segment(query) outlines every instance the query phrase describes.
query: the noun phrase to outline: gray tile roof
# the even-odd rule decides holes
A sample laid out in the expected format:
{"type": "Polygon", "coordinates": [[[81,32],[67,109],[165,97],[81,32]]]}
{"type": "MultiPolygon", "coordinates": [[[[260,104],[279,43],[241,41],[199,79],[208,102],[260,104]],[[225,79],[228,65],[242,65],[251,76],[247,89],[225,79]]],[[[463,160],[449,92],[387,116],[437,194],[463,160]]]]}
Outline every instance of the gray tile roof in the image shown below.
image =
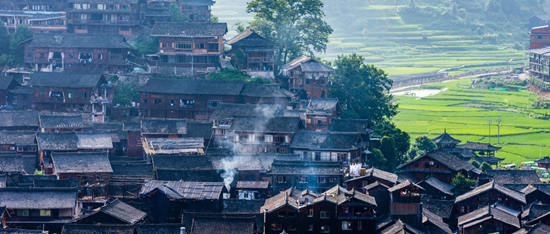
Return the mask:
{"type": "Polygon", "coordinates": [[[222,81],[206,80],[175,79],[149,79],[146,85],[140,88],[141,92],[168,94],[177,94],[200,95],[231,95],[235,96],[240,94],[244,86],[243,82],[222,81]]]}
{"type": "Polygon", "coordinates": [[[146,213],[133,207],[128,204],[123,202],[117,199],[107,203],[107,204],[99,208],[93,212],[80,217],[77,220],[83,219],[94,215],[98,213],[103,213],[115,218],[125,223],[130,224],[134,224],[142,220],[146,217],[146,213]]]}
{"type": "Polygon", "coordinates": [[[92,150],[111,149],[113,148],[112,140],[110,134],[82,133],[73,133],[38,133],[36,137],[39,149],[43,150],[60,151],[92,150]]]}
{"type": "Polygon", "coordinates": [[[254,31],[250,29],[246,29],[245,31],[237,35],[231,39],[226,42],[227,45],[235,46],[252,47],[273,47],[274,43],[267,39],[261,36],[257,33],[254,31]]]}
{"type": "Polygon", "coordinates": [[[372,131],[369,127],[369,121],[367,120],[355,119],[335,119],[330,123],[329,130],[329,131],[333,132],[352,133],[359,133],[363,134],[372,132],[372,131]]]}
{"type": "Polygon", "coordinates": [[[300,118],[296,117],[277,117],[269,118],[247,117],[238,117],[233,119],[232,124],[230,130],[241,132],[248,132],[271,133],[294,133],[298,131],[302,127],[302,123],[300,118]]]}
{"type": "Polygon", "coordinates": [[[32,42],[28,45],[32,48],[96,48],[121,49],[125,48],[129,49],[130,45],[128,44],[123,36],[112,34],[74,34],[68,33],[58,34],[44,33],[34,34],[32,42]]]}
{"type": "Polygon", "coordinates": [[[468,141],[468,142],[462,145],[457,145],[456,148],[463,149],[485,151],[497,151],[501,149],[501,147],[497,147],[487,143],[483,143],[473,142],[468,141]]]}
{"type": "Polygon", "coordinates": [[[513,214],[512,214],[505,210],[494,206],[487,206],[480,208],[471,212],[458,217],[458,225],[464,227],[469,227],[475,225],[488,219],[494,219],[507,224],[520,228],[521,224],[519,218],[513,214]]]}
{"type": "Polygon", "coordinates": [[[67,173],[111,173],[113,172],[107,153],[52,153],[51,156],[53,163],[54,169],[56,174],[67,173]]]}
{"type": "Polygon", "coordinates": [[[3,131],[1,132],[0,133],[0,144],[4,144],[25,145],[35,145],[35,137],[36,133],[34,132],[22,132],[16,131],[18,132],[10,131],[3,131]]]}
{"type": "Polygon", "coordinates": [[[361,202],[367,203],[368,205],[377,206],[375,198],[367,194],[362,193],[358,191],[354,190],[351,191],[344,188],[339,185],[337,185],[329,189],[321,194],[313,200],[313,204],[322,201],[330,201],[336,204],[340,205],[344,203],[349,202],[352,200],[357,200],[361,202]]]}
{"type": "Polygon", "coordinates": [[[190,23],[168,23],[164,22],[159,24],[154,25],[150,35],[157,37],[161,36],[178,37],[216,37],[225,35],[227,32],[227,23],[200,23],[196,22],[190,23]]]}
{"type": "MultiPolygon", "coordinates": [[[[28,172],[25,169],[25,164],[23,156],[17,155],[0,155],[0,173],[24,173],[28,172]]],[[[29,172],[27,173],[33,173],[33,171],[29,172]]]]}
{"type": "Polygon", "coordinates": [[[34,87],[51,87],[74,88],[93,88],[98,86],[101,81],[103,77],[100,73],[94,74],[83,74],[68,72],[40,72],[31,74],[31,79],[30,84],[34,87]]]}
{"type": "Polygon", "coordinates": [[[287,206],[297,210],[299,207],[299,201],[295,198],[291,196],[292,188],[289,189],[281,192],[267,199],[266,200],[264,204],[260,209],[261,214],[262,213],[266,212],[270,213],[276,211],[281,208],[287,206]]]}
{"type": "Polygon", "coordinates": [[[475,168],[473,165],[468,162],[461,159],[454,155],[447,152],[440,150],[436,150],[438,151],[431,152],[424,155],[416,158],[408,162],[397,167],[399,169],[411,164],[420,159],[426,157],[428,157],[444,165],[454,171],[462,171],[460,170],[470,171],[479,174],[481,173],[479,169],[475,168]]]}
{"type": "Polygon", "coordinates": [[[361,135],[356,133],[341,133],[321,132],[317,132],[305,130],[301,130],[296,133],[293,138],[290,147],[296,149],[324,150],[347,151],[360,149],[365,146],[366,142],[365,139],[362,139],[361,135]]]}
{"type": "Polygon", "coordinates": [[[375,168],[370,168],[365,171],[365,175],[352,178],[345,181],[345,183],[369,177],[372,177],[384,180],[392,183],[396,183],[398,179],[398,177],[396,174],[388,172],[375,168]]]}
{"type": "Polygon", "coordinates": [[[77,202],[77,193],[76,189],[60,189],[46,188],[42,189],[34,188],[5,188],[0,190],[0,206],[4,206],[9,209],[72,209],[76,208],[77,202]]]}
{"type": "Polygon", "coordinates": [[[313,175],[342,176],[341,163],[335,162],[318,162],[296,161],[278,160],[274,160],[271,167],[271,174],[278,175],[313,175]]]}
{"type": "Polygon", "coordinates": [[[238,181],[236,187],[238,189],[267,189],[269,186],[269,181],[238,181]]]}
{"type": "Polygon", "coordinates": [[[317,61],[310,57],[305,56],[301,56],[285,64],[281,67],[281,71],[284,73],[294,69],[300,67],[303,72],[332,72],[335,70],[334,69],[317,61]]]}
{"type": "Polygon", "coordinates": [[[75,128],[83,128],[85,127],[84,122],[82,115],[58,115],[46,114],[42,114],[39,116],[40,126],[41,128],[52,129],[75,128]]]}
{"type": "Polygon", "coordinates": [[[485,172],[490,176],[494,181],[499,184],[526,184],[524,185],[531,184],[542,184],[542,182],[537,175],[536,170],[489,170],[485,172]]]}
{"type": "Polygon", "coordinates": [[[231,119],[237,117],[246,117],[269,116],[281,116],[285,106],[278,105],[264,104],[241,104],[225,103],[221,103],[216,107],[210,117],[211,120],[216,120],[231,119]]]}
{"type": "Polygon", "coordinates": [[[423,198],[422,201],[422,207],[439,216],[445,219],[449,219],[451,217],[452,211],[454,205],[454,201],[452,200],[439,200],[435,199],[423,198]]]}
{"type": "Polygon", "coordinates": [[[152,134],[187,134],[187,122],[184,120],[163,120],[151,119],[141,120],[141,133],[149,135],[152,134]]]}
{"type": "Polygon", "coordinates": [[[227,234],[250,233],[254,233],[256,232],[254,219],[232,218],[225,217],[223,218],[194,218],[192,224],[189,234],[227,234]]]}
{"type": "Polygon", "coordinates": [[[485,184],[481,185],[466,193],[459,196],[455,199],[455,203],[457,203],[474,197],[478,195],[491,190],[495,190],[507,196],[524,204],[526,204],[526,202],[525,195],[521,193],[507,188],[494,182],[495,181],[492,181],[485,184]]]}
{"type": "Polygon", "coordinates": [[[444,133],[437,137],[432,140],[434,143],[439,144],[457,144],[461,142],[461,141],[454,138],[449,135],[445,129],[444,133]]]}
{"type": "Polygon", "coordinates": [[[173,181],[167,181],[151,180],[146,183],[141,189],[140,196],[145,196],[149,193],[155,191],[153,190],[158,190],[164,194],[170,199],[174,199],[211,200],[216,200],[220,199],[220,198],[225,186],[223,182],[195,182],[173,181]]]}
{"type": "Polygon", "coordinates": [[[427,209],[423,208],[422,211],[422,222],[425,226],[427,222],[431,223],[437,227],[444,233],[449,233],[449,234],[453,233],[448,224],[443,221],[443,218],[434,213],[427,209]]]}
{"type": "Polygon", "coordinates": [[[103,224],[99,225],[91,224],[64,224],[61,234],[88,234],[105,233],[128,234],[134,234],[134,227],[129,225],[111,225],[103,224]]]}
{"type": "Polygon", "coordinates": [[[453,190],[453,186],[451,185],[441,181],[435,177],[431,177],[426,178],[423,182],[438,190],[439,191],[448,195],[453,195],[452,188],[453,190]]]}
{"type": "Polygon", "coordinates": [[[38,127],[39,125],[38,116],[38,112],[32,111],[0,111],[0,127],[38,127]]]}

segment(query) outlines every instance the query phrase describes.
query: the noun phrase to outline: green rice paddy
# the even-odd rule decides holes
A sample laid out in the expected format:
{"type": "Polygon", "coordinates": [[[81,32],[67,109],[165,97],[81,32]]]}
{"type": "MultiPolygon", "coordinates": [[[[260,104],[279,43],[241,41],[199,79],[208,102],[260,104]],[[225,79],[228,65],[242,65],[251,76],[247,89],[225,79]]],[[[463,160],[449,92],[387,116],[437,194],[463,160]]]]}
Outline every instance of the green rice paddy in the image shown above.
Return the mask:
{"type": "Polygon", "coordinates": [[[545,156],[550,154],[550,120],[538,119],[531,117],[534,113],[550,114],[550,110],[542,109],[535,109],[531,107],[537,96],[529,91],[497,91],[467,88],[471,84],[472,78],[421,87],[448,89],[433,96],[421,98],[406,96],[396,96],[396,100],[399,105],[400,112],[394,119],[398,127],[409,133],[412,139],[425,135],[433,138],[442,133],[445,129],[454,137],[464,142],[471,141],[488,143],[490,138],[492,144],[500,146],[502,150],[497,153],[497,157],[506,158],[505,163],[517,163],[539,159],[540,155],[545,156]],[[500,135],[500,144],[497,144],[497,120],[501,120],[500,135]],[[492,121],[490,131],[489,136],[489,121],[492,121]]]}

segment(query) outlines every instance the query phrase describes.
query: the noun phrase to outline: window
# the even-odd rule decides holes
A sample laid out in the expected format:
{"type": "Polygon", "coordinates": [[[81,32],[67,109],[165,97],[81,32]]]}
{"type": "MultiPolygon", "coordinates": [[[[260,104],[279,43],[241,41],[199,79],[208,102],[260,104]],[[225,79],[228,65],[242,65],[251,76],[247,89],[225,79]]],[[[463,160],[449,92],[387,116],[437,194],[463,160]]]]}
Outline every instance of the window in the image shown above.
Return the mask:
{"type": "Polygon", "coordinates": [[[217,107],[221,102],[222,104],[222,101],[216,100],[209,100],[207,104],[209,108],[217,107]]]}
{"type": "Polygon", "coordinates": [[[209,43],[208,46],[208,52],[218,52],[219,48],[218,44],[214,43],[209,43]]]}
{"type": "Polygon", "coordinates": [[[21,210],[20,216],[29,216],[29,210],[27,209],[23,209],[25,210],[21,210]]]}
{"type": "Polygon", "coordinates": [[[328,225],[325,225],[321,226],[321,233],[330,233],[330,226],[328,225]]]}
{"type": "Polygon", "coordinates": [[[168,56],[164,55],[160,55],[162,56],[159,58],[161,58],[161,62],[168,63],[168,56]]]}
{"type": "Polygon", "coordinates": [[[188,49],[186,50],[192,49],[192,44],[190,43],[177,43],[176,46],[177,49],[188,49]]]}
{"type": "Polygon", "coordinates": [[[41,209],[40,212],[40,216],[51,216],[51,210],[47,209],[41,209]]]}
{"type": "Polygon", "coordinates": [[[10,146],[9,149],[11,151],[15,151],[16,149],[16,147],[14,146],[10,146]]]}
{"type": "Polygon", "coordinates": [[[287,143],[290,143],[290,137],[288,136],[286,136],[284,137],[285,141],[283,142],[287,143]]]}
{"type": "Polygon", "coordinates": [[[50,92],[50,97],[53,98],[63,98],[63,93],[61,92],[52,92],[54,91],[50,92]]]}
{"type": "Polygon", "coordinates": [[[199,43],[198,46],[199,49],[204,49],[205,48],[205,44],[203,43],[199,43]]]}
{"type": "Polygon", "coordinates": [[[87,14],[81,14],[80,17],[81,20],[87,20],[88,16],[87,14]]]}
{"type": "Polygon", "coordinates": [[[161,104],[162,102],[162,100],[160,99],[155,99],[154,102],[154,104],[161,104]]]}
{"type": "Polygon", "coordinates": [[[106,4],[97,4],[97,9],[100,10],[106,10],[106,4]]]}
{"type": "Polygon", "coordinates": [[[321,184],[325,184],[326,182],[326,177],[318,177],[318,183],[321,184]]]}
{"type": "Polygon", "coordinates": [[[323,219],[328,219],[329,217],[327,211],[320,211],[320,218],[323,219]]]}
{"type": "Polygon", "coordinates": [[[298,182],[303,183],[307,183],[307,177],[305,176],[300,176],[300,181],[298,182]]]}
{"type": "Polygon", "coordinates": [[[235,135],[235,142],[237,142],[238,143],[240,139],[239,135],[235,135]]]}
{"type": "Polygon", "coordinates": [[[175,101],[174,100],[170,100],[170,106],[174,106],[175,105],[175,101]]]}
{"type": "Polygon", "coordinates": [[[68,98],[71,99],[74,97],[73,93],[68,92],[70,93],[68,93],[68,98]]]}
{"type": "Polygon", "coordinates": [[[352,230],[351,226],[351,222],[349,221],[342,221],[342,230],[347,231],[352,230]]]}
{"type": "Polygon", "coordinates": [[[277,182],[280,183],[286,183],[286,178],[283,176],[277,176],[277,182]]]}
{"type": "Polygon", "coordinates": [[[84,3],[86,4],[80,4],[82,5],[82,9],[90,9],[90,4],[84,3]]]}
{"type": "Polygon", "coordinates": [[[309,232],[313,232],[314,227],[313,224],[309,224],[308,226],[308,230],[309,232]]]}
{"type": "Polygon", "coordinates": [[[264,138],[264,142],[267,143],[272,143],[273,141],[273,135],[265,135],[264,138]]]}
{"type": "Polygon", "coordinates": [[[308,217],[313,217],[314,215],[314,209],[312,208],[310,208],[308,212],[308,217]]]}
{"type": "Polygon", "coordinates": [[[85,92],[83,92],[82,95],[83,98],[87,98],[87,93],[85,92]]]}

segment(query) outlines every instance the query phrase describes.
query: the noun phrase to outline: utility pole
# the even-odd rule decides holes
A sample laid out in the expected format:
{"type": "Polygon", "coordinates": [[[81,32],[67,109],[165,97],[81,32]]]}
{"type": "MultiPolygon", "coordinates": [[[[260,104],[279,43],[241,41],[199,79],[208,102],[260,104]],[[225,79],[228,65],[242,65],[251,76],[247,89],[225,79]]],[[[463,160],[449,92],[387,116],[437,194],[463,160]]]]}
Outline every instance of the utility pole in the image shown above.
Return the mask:
{"type": "Polygon", "coordinates": [[[489,132],[489,144],[491,144],[491,125],[492,121],[490,120],[488,120],[489,132]]]}
{"type": "Polygon", "coordinates": [[[499,120],[501,119],[497,120],[498,125],[497,125],[498,127],[497,130],[498,128],[497,133],[497,145],[500,145],[500,134],[501,120],[499,120]]]}

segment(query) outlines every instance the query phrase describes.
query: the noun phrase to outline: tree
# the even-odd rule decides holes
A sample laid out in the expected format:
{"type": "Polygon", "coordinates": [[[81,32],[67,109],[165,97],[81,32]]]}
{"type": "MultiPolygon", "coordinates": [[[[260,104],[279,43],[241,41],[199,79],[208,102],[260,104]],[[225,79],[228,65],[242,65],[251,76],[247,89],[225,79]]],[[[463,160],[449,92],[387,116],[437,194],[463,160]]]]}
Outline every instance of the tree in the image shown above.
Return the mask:
{"type": "Polygon", "coordinates": [[[208,78],[212,80],[238,81],[241,81],[255,83],[271,83],[271,81],[263,78],[256,77],[256,78],[252,77],[247,73],[243,71],[232,69],[224,68],[217,72],[213,72],[209,74],[208,73],[208,78]]]}
{"type": "Polygon", "coordinates": [[[304,53],[313,54],[313,52],[325,52],[329,37],[333,30],[324,19],[323,4],[322,0],[251,0],[247,6],[247,13],[254,13],[254,20],[250,23],[250,27],[263,36],[276,43],[276,49],[275,58],[277,68],[304,53]]]}
{"type": "Polygon", "coordinates": [[[23,64],[24,60],[24,49],[23,42],[24,42],[32,38],[33,34],[31,30],[27,27],[21,25],[17,27],[15,32],[12,36],[10,40],[10,52],[12,56],[12,63],[14,63],[14,65],[18,65],[23,64]]]}
{"type": "Polygon", "coordinates": [[[186,20],[186,18],[181,12],[178,6],[174,3],[175,4],[171,4],[169,9],[170,19],[172,21],[177,22],[181,22],[186,20]]]}
{"type": "Polygon", "coordinates": [[[493,169],[492,166],[485,162],[483,162],[480,166],[479,168],[484,171],[492,170],[493,169]]]}
{"type": "Polygon", "coordinates": [[[400,154],[397,151],[396,147],[396,143],[394,139],[390,137],[386,136],[384,136],[381,140],[381,146],[380,148],[383,155],[386,161],[386,165],[385,169],[389,171],[394,171],[396,167],[404,161],[400,154]]]}
{"type": "Polygon", "coordinates": [[[434,151],[438,148],[437,147],[427,136],[420,136],[415,139],[415,143],[414,144],[409,152],[409,157],[412,158],[426,154],[434,151]]]}
{"type": "Polygon", "coordinates": [[[386,159],[383,154],[381,150],[375,148],[371,150],[371,155],[369,159],[373,166],[379,169],[386,170],[390,170],[389,166],[386,159]]]}
{"type": "Polygon", "coordinates": [[[9,53],[10,45],[10,40],[9,36],[8,31],[4,24],[0,24],[0,55],[3,55],[9,53]]]}
{"type": "Polygon", "coordinates": [[[480,166],[480,163],[474,160],[474,161],[471,162],[472,165],[477,168],[480,168],[481,164],[480,166]]]}
{"type": "Polygon", "coordinates": [[[119,104],[123,106],[127,106],[131,104],[133,102],[139,102],[139,97],[138,86],[129,84],[122,84],[116,88],[116,91],[113,99],[113,103],[115,104],[119,104]]]}
{"type": "Polygon", "coordinates": [[[150,54],[157,52],[158,48],[158,39],[145,35],[139,35],[132,44],[132,48],[135,53],[135,54],[139,55],[150,54]]]}
{"type": "Polygon", "coordinates": [[[397,105],[392,103],[393,96],[388,93],[392,85],[392,81],[384,71],[372,65],[368,65],[363,62],[364,58],[356,54],[345,56],[339,56],[334,63],[336,69],[331,78],[332,84],[329,88],[329,95],[338,99],[343,110],[343,118],[369,119],[371,126],[390,119],[397,114],[397,105]]]}
{"type": "Polygon", "coordinates": [[[455,195],[461,195],[469,191],[476,185],[476,181],[471,179],[466,178],[463,174],[459,173],[452,179],[452,184],[454,188],[455,195]]]}

